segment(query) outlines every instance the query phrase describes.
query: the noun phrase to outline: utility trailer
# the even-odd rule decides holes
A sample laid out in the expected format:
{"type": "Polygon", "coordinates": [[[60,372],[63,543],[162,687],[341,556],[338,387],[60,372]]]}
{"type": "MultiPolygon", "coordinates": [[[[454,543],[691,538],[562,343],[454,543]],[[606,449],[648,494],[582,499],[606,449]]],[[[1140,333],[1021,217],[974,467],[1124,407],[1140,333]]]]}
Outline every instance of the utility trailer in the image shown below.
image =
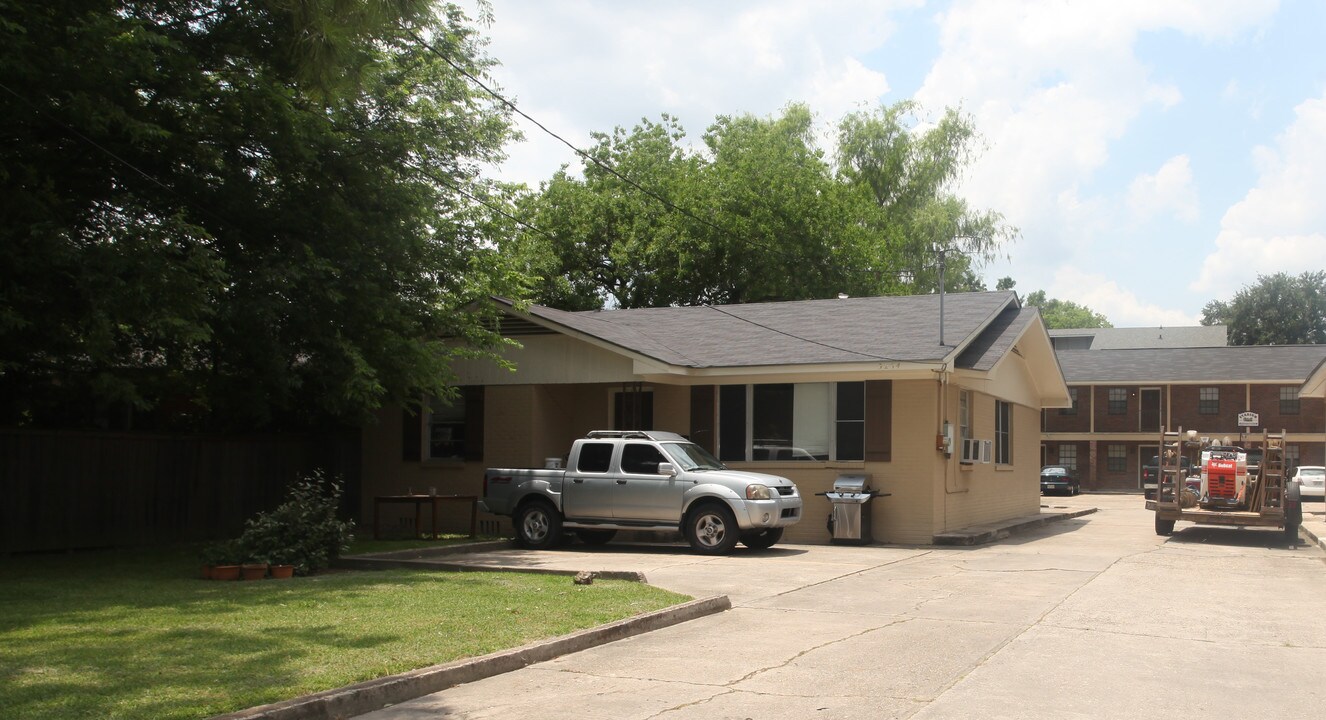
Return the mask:
{"type": "Polygon", "coordinates": [[[1168,537],[1179,520],[1200,524],[1247,527],[1274,527],[1282,530],[1286,541],[1292,545],[1297,542],[1302,513],[1298,484],[1286,479],[1284,471],[1284,432],[1277,434],[1266,432],[1240,447],[1221,446],[1193,431],[1185,432],[1180,428],[1176,431],[1162,431],[1160,439],[1160,461],[1155,498],[1146,502],[1147,509],[1155,511],[1155,533],[1168,537]],[[1200,468],[1200,484],[1194,486],[1185,469],[1183,458],[1189,459],[1193,468],[1200,468]],[[1261,462],[1249,471],[1246,457],[1248,452],[1261,452],[1261,462]]]}

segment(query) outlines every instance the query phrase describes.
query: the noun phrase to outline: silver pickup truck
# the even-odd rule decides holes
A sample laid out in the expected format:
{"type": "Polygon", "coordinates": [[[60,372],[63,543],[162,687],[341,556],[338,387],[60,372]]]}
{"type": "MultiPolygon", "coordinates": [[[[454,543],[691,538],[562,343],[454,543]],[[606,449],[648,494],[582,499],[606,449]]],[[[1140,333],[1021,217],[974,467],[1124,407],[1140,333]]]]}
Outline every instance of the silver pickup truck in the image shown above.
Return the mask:
{"type": "Polygon", "coordinates": [[[766,549],[780,540],[784,529],[800,520],[803,502],[793,481],[778,476],[729,470],[703,448],[674,433],[653,431],[595,431],[574,442],[564,469],[518,469],[494,468],[486,470],[480,510],[513,518],[517,541],[524,547],[540,549],[556,545],[565,529],[571,529],[584,543],[601,544],[610,541],[619,530],[680,530],[695,551],[706,554],[728,554],[738,541],[753,549],[766,549]]]}

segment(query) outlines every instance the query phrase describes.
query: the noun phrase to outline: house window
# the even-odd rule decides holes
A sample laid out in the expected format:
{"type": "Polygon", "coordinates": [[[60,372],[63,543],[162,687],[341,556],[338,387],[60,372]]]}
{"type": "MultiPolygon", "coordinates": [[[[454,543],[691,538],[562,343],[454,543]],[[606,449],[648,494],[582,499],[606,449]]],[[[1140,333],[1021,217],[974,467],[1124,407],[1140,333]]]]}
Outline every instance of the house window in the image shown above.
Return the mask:
{"type": "Polygon", "coordinates": [[[1127,388],[1110,388],[1108,391],[1108,397],[1107,412],[1111,415],[1122,415],[1126,413],[1127,409],[1128,392],[1127,388]]]}
{"type": "Polygon", "coordinates": [[[1069,444],[1067,445],[1060,445],[1058,449],[1059,464],[1074,470],[1077,468],[1077,446],[1069,444]]]}
{"type": "Polygon", "coordinates": [[[726,461],[796,461],[863,460],[865,444],[865,413],[864,382],[824,383],[773,384],[722,386],[719,393],[719,458],[726,461]]]}
{"type": "Polygon", "coordinates": [[[1199,389],[1199,395],[1198,410],[1199,414],[1208,415],[1214,415],[1219,413],[1219,388],[1211,387],[1204,387],[1199,389]]]}
{"type": "Polygon", "coordinates": [[[837,460],[864,460],[864,424],[865,416],[864,383],[836,383],[835,422],[835,456],[837,460]]]}
{"type": "Polygon", "coordinates": [[[1126,468],[1126,463],[1127,453],[1125,445],[1117,444],[1112,444],[1107,446],[1107,470],[1111,472],[1123,472],[1126,468]]]}
{"type": "Polygon", "coordinates": [[[1012,464],[1012,446],[1011,442],[1013,413],[1011,404],[1003,401],[996,401],[995,406],[996,410],[995,423],[995,463],[1000,464],[1012,464]]]}
{"type": "Polygon", "coordinates": [[[460,460],[464,458],[466,419],[465,397],[461,395],[449,401],[437,398],[430,399],[427,423],[428,433],[428,458],[433,459],[449,459],[460,460]]]}
{"type": "Polygon", "coordinates": [[[1059,409],[1059,415],[1076,415],[1078,412],[1078,388],[1069,388],[1069,391],[1072,404],[1070,408],[1063,408],[1059,409]]]}
{"type": "Polygon", "coordinates": [[[613,430],[653,430],[653,390],[619,390],[613,396],[613,430]]]}
{"type": "Polygon", "coordinates": [[[965,440],[972,439],[971,420],[971,391],[963,390],[959,394],[959,438],[965,440]]]}
{"type": "Polygon", "coordinates": [[[1300,411],[1300,407],[1299,392],[1297,387],[1281,387],[1279,400],[1280,414],[1285,415],[1298,415],[1300,411]]]}

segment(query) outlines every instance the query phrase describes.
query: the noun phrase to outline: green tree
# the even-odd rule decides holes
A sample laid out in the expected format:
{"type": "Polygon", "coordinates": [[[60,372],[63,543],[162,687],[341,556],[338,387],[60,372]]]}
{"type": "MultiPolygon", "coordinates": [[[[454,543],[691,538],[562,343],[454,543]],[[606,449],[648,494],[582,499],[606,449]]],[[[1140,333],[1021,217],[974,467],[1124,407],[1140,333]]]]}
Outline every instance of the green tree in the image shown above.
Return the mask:
{"type": "Polygon", "coordinates": [[[1229,343],[1233,345],[1277,345],[1326,343],[1326,271],[1307,271],[1295,277],[1282,272],[1267,276],[1259,275],[1256,283],[1244,287],[1229,301],[1212,300],[1204,307],[1201,325],[1223,324],[1228,326],[1229,343]]]}
{"type": "Polygon", "coordinates": [[[346,3],[333,0],[228,2],[209,0],[56,0],[40,3],[0,0],[0,128],[5,160],[0,174],[0,397],[0,421],[76,424],[95,419],[123,426],[131,412],[158,409],[153,421],[172,426],[302,423],[329,417],[355,421],[384,402],[413,398],[419,390],[445,395],[449,357],[490,348],[499,340],[469,308],[490,293],[520,294],[520,279],[486,241],[495,224],[490,212],[466,198],[484,191],[479,166],[497,159],[511,132],[505,112],[474,90],[451,65],[478,76],[490,65],[471,22],[457,8],[413,0],[346,3]],[[448,335],[468,342],[463,348],[442,340],[448,335]]]}
{"type": "Polygon", "coordinates": [[[686,150],[684,130],[670,117],[599,135],[589,154],[633,181],[586,162],[583,180],[562,169],[538,194],[521,202],[523,217],[542,232],[528,232],[509,243],[530,273],[542,277],[538,301],[570,309],[584,309],[605,303],[626,307],[832,297],[839,292],[868,295],[931,291],[937,287],[937,248],[962,251],[947,253],[946,286],[949,290],[984,289],[974,270],[1016,234],[997,214],[974,212],[950,192],[975,136],[968,120],[949,112],[937,128],[921,132],[904,125],[910,104],[850,116],[840,125],[837,167],[817,147],[814,117],[809,108],[795,103],[774,117],[719,116],[704,133],[702,150],[686,150]]]}
{"type": "Polygon", "coordinates": [[[864,196],[874,211],[860,218],[876,238],[876,263],[882,268],[911,271],[918,291],[934,289],[938,283],[934,248],[957,250],[946,255],[945,284],[948,290],[984,290],[984,286],[974,270],[999,255],[1000,249],[1017,238],[1018,231],[997,212],[975,210],[953,192],[961,173],[975,157],[978,134],[970,117],[954,109],[947,109],[939,121],[923,131],[916,128],[917,104],[905,101],[848,115],[838,125],[837,160],[840,177],[864,196]]]}
{"type": "Polygon", "coordinates": [[[1082,305],[1068,301],[1056,299],[1047,299],[1044,290],[1038,290],[1029,294],[1024,301],[1024,306],[1039,308],[1043,319],[1047,327],[1053,329],[1088,328],[1106,328],[1113,327],[1104,315],[1082,305]]]}

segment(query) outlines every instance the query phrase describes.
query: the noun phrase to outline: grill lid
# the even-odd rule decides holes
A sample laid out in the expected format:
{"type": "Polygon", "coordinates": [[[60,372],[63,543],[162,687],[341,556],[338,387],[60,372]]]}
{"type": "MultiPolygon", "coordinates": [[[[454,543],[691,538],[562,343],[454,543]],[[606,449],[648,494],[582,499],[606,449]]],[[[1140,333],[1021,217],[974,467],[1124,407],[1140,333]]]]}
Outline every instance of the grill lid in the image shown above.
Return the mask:
{"type": "Polygon", "coordinates": [[[833,493],[867,493],[870,491],[865,487],[869,476],[862,474],[841,474],[837,476],[832,489],[833,493]]]}

